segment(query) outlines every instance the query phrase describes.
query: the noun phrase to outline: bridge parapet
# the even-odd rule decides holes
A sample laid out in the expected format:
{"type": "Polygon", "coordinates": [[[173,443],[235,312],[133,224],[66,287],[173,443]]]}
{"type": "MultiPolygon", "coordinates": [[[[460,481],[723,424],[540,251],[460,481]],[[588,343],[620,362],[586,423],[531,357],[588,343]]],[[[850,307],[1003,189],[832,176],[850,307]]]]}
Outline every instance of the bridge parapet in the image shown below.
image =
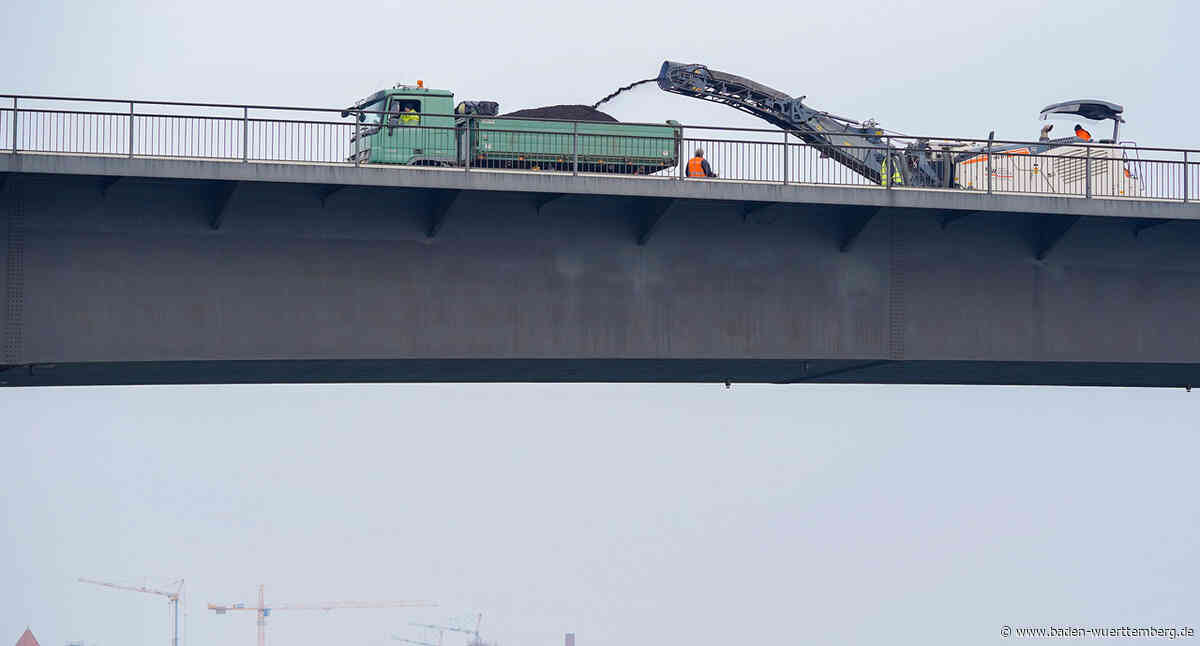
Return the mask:
{"type": "MultiPolygon", "coordinates": [[[[1045,142],[944,137],[879,137],[879,151],[906,142],[961,161],[957,175],[940,188],[906,186],[902,181],[873,182],[834,161],[822,150],[780,130],[675,124],[667,152],[661,135],[588,133],[587,122],[521,118],[538,126],[517,128],[493,117],[423,114],[419,117],[454,117],[455,126],[390,125],[388,113],[344,109],[11,95],[0,95],[0,149],[11,154],[38,153],[157,159],[216,160],[230,162],[405,168],[399,165],[364,162],[363,142],[371,131],[403,135],[411,149],[423,151],[449,142],[451,159],[435,163],[464,172],[498,171],[556,175],[624,175],[641,179],[838,187],[896,191],[959,191],[976,194],[1024,195],[1159,202],[1195,202],[1200,194],[1200,150],[1079,143],[1045,149],[1045,142]],[[494,143],[557,153],[549,157],[499,155],[470,134],[484,122],[494,143]],[[684,177],[687,158],[699,147],[720,177],[701,180],[684,177]],[[631,161],[633,157],[666,156],[670,163],[645,175],[635,175],[651,167],[631,161]]],[[[663,124],[625,124],[660,128],[663,124]]]]}

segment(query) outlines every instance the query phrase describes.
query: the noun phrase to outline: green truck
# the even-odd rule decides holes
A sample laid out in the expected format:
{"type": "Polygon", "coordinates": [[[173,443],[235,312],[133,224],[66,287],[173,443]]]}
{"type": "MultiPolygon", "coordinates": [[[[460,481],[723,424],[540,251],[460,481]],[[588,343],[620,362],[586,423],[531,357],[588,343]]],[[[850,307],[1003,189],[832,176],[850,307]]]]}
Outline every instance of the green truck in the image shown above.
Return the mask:
{"type": "Polygon", "coordinates": [[[673,120],[663,125],[626,124],[606,121],[560,121],[497,116],[498,103],[487,101],[464,101],[455,106],[452,91],[426,88],[419,81],[417,86],[398,85],[394,88],[378,91],[348,108],[341,115],[357,117],[359,123],[350,140],[350,160],[362,163],[457,167],[568,171],[625,174],[651,174],[678,166],[681,126],[673,120]]]}

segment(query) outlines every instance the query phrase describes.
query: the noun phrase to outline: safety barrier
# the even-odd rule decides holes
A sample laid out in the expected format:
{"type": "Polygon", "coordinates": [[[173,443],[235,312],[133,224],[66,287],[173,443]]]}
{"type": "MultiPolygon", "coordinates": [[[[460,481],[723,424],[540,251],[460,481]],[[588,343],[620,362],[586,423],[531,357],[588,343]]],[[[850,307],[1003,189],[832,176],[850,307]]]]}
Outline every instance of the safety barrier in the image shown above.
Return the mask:
{"type": "Polygon", "coordinates": [[[686,163],[699,148],[718,177],[701,180],[820,185],[856,186],[881,190],[959,190],[1098,198],[1196,201],[1200,195],[1200,151],[1057,140],[1047,152],[1040,142],[884,135],[876,146],[815,146],[783,130],[666,124],[623,124],[652,127],[633,129],[632,135],[595,134],[594,123],[520,118],[541,123],[538,128],[506,128],[504,119],[469,115],[420,115],[417,124],[402,124],[383,113],[341,109],[10,95],[0,95],[0,154],[44,153],[152,158],[180,158],[245,162],[278,162],[408,168],[408,163],[464,171],[511,171],[580,174],[623,174],[662,180],[686,180],[686,163]],[[831,152],[883,152],[916,147],[955,159],[955,176],[939,187],[914,187],[890,171],[870,177],[835,160],[831,152]]]}

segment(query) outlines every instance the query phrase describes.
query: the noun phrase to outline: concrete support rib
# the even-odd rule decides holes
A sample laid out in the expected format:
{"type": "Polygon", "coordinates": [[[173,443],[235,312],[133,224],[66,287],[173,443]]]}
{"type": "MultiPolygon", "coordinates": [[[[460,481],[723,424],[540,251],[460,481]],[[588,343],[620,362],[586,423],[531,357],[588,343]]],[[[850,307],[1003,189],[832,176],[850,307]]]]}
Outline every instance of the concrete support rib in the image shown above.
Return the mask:
{"type": "Polygon", "coordinates": [[[1172,222],[1170,219],[1146,219],[1135,222],[1132,232],[1135,238],[1139,237],[1143,231],[1172,222]]]}
{"type": "Polygon", "coordinates": [[[767,202],[748,202],[741,205],[739,209],[743,222],[748,222],[751,216],[761,211],[771,205],[767,202]]]}
{"type": "Polygon", "coordinates": [[[940,227],[944,230],[952,223],[965,218],[976,215],[979,215],[979,212],[969,211],[948,211],[939,217],[940,227]]]}
{"type": "Polygon", "coordinates": [[[211,212],[209,220],[209,225],[212,230],[219,230],[225,221],[228,210],[233,198],[242,182],[221,182],[216,185],[213,190],[213,199],[211,207],[211,212]]]}
{"type": "Polygon", "coordinates": [[[322,208],[326,207],[330,198],[334,195],[340,192],[346,188],[344,185],[330,185],[322,188],[319,193],[319,197],[322,208]]]}
{"type": "Polygon", "coordinates": [[[839,240],[839,251],[843,253],[849,252],[857,239],[870,222],[878,215],[883,212],[884,208],[868,208],[851,209],[841,217],[841,234],[839,240]]]}
{"type": "Polygon", "coordinates": [[[550,193],[546,194],[537,194],[534,201],[536,212],[540,215],[544,207],[564,197],[564,194],[558,193],[550,193]]]}
{"type": "Polygon", "coordinates": [[[1042,216],[1035,225],[1035,240],[1034,257],[1040,261],[1046,259],[1050,253],[1062,240],[1066,235],[1078,222],[1081,216],[1042,216]]]}
{"type": "Polygon", "coordinates": [[[111,176],[107,177],[103,177],[100,182],[99,190],[102,199],[107,199],[109,193],[113,187],[123,179],[121,176],[111,176]]]}
{"type": "Polygon", "coordinates": [[[449,190],[447,191],[434,191],[431,196],[428,215],[428,222],[425,233],[426,237],[431,239],[437,236],[444,224],[447,215],[461,194],[459,190],[449,190]]]}
{"type": "Polygon", "coordinates": [[[638,246],[645,246],[667,212],[676,201],[672,199],[652,199],[640,200],[638,207],[640,214],[639,228],[636,240],[638,246]]]}

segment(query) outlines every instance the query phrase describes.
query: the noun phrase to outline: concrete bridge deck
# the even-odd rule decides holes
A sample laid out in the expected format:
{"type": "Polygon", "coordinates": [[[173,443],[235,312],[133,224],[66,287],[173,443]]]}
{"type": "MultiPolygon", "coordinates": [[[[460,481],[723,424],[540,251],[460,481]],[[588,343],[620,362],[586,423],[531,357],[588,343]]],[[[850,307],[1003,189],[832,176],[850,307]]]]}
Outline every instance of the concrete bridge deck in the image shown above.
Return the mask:
{"type": "Polygon", "coordinates": [[[915,189],[863,186],[694,179],[682,180],[671,177],[557,173],[510,170],[411,167],[390,165],[356,167],[351,164],[188,159],[65,154],[25,153],[0,156],[0,172],[156,179],[315,184],[338,187],[410,188],[573,195],[590,195],[705,200],[744,204],[765,203],[904,208],[1000,213],[1012,212],[1145,219],[1200,219],[1200,203],[1144,198],[1092,198],[1021,193],[998,194],[950,189],[915,189]]]}
{"type": "Polygon", "coordinates": [[[558,174],[21,153],[0,155],[4,310],[0,380],[5,385],[302,381],[709,381],[1066,384],[1184,386],[1200,382],[1200,207],[1190,203],[919,190],[558,174]]]}

